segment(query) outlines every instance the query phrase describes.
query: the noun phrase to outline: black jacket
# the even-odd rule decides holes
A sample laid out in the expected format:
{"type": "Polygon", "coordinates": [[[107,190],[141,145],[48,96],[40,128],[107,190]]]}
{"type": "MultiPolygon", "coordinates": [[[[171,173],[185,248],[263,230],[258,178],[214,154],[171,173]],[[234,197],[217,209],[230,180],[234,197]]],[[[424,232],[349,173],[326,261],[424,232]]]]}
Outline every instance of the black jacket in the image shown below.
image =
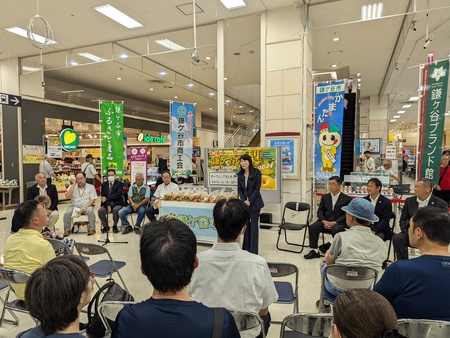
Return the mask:
{"type": "Polygon", "coordinates": [[[101,197],[106,197],[106,201],[100,204],[103,207],[111,206],[112,208],[117,205],[122,205],[124,204],[122,194],[123,196],[123,184],[121,181],[115,180],[112,187],[111,194],[109,191],[109,182],[106,182],[102,183],[101,188],[101,197]]]}
{"type": "MultiPolygon", "coordinates": [[[[407,232],[410,224],[409,223],[410,218],[413,216],[418,209],[418,204],[416,195],[406,199],[402,211],[400,221],[400,227],[403,232],[407,232]]],[[[448,211],[448,207],[447,203],[443,200],[435,196],[431,195],[429,202],[427,206],[432,206],[448,211]]]]}
{"type": "Polygon", "coordinates": [[[351,197],[341,192],[337,201],[333,210],[332,204],[332,200],[331,193],[328,193],[322,196],[318,209],[317,214],[320,221],[326,220],[327,221],[334,221],[338,224],[346,224],[345,217],[345,212],[341,208],[349,204],[352,199],[351,197]]]}
{"type": "Polygon", "coordinates": [[[240,178],[238,176],[238,191],[240,199],[244,201],[248,199],[250,203],[250,208],[252,212],[259,210],[264,207],[264,203],[262,197],[260,193],[261,181],[262,177],[261,176],[261,171],[258,169],[254,169],[253,179],[248,178],[247,184],[247,188],[245,188],[245,178],[243,174],[240,178]]]}
{"type": "MultiPolygon", "coordinates": [[[[46,193],[50,199],[51,201],[51,206],[47,209],[54,211],[54,210],[58,210],[57,206],[59,201],[58,197],[58,193],[55,185],[51,184],[52,185],[47,185],[47,189],[46,193]]],[[[40,192],[37,184],[36,184],[28,188],[27,195],[27,200],[33,200],[36,196],[40,195],[40,192]]]]}
{"type": "MultiPolygon", "coordinates": [[[[374,212],[377,217],[378,215],[379,221],[370,225],[371,230],[376,234],[380,233],[384,233],[384,239],[389,240],[392,238],[393,234],[389,224],[392,214],[392,204],[390,200],[384,196],[380,194],[377,201],[374,212]]],[[[371,203],[370,195],[363,197],[371,203]]]]}

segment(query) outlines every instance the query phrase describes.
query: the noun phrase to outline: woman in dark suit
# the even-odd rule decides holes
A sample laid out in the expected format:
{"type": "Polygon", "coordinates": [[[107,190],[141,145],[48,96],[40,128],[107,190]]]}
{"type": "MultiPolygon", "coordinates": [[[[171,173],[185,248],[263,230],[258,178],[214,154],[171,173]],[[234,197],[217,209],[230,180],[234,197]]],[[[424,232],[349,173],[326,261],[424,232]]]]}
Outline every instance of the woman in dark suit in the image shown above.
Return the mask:
{"type": "Polygon", "coordinates": [[[261,209],[265,206],[260,193],[261,179],[261,171],[253,167],[252,158],[247,154],[243,154],[240,159],[241,170],[237,173],[238,179],[238,192],[241,200],[250,207],[251,212],[251,216],[247,223],[247,227],[244,234],[243,249],[258,255],[259,227],[258,223],[261,209]]]}

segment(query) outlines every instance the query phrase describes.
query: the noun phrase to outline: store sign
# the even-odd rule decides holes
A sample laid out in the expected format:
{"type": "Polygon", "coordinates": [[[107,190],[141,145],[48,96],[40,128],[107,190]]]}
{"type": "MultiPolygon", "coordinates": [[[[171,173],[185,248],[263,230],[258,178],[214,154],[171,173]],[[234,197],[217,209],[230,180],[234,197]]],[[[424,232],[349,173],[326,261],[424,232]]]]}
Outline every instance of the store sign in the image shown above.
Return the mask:
{"type": "Polygon", "coordinates": [[[130,150],[130,177],[132,180],[132,182],[135,182],[135,178],[136,174],[140,173],[144,175],[144,177],[146,182],[147,172],[147,148],[145,147],[131,147],[130,150]]]}
{"type": "Polygon", "coordinates": [[[49,136],[47,139],[47,155],[52,158],[63,158],[62,153],[62,151],[61,138],[56,136],[49,136]]]}
{"type": "Polygon", "coordinates": [[[150,134],[139,133],[137,137],[137,140],[141,142],[152,143],[165,143],[166,141],[166,140],[162,135],[158,137],[151,136],[150,134]]]}
{"type": "Polygon", "coordinates": [[[396,160],[396,145],[386,145],[385,158],[388,160],[396,160]]]}
{"type": "Polygon", "coordinates": [[[79,136],[77,132],[70,128],[66,128],[61,132],[60,136],[62,149],[65,151],[73,151],[77,149],[79,142],[79,136]]]}
{"type": "Polygon", "coordinates": [[[448,77],[449,65],[449,60],[434,63],[429,65],[425,65],[422,71],[423,91],[421,97],[421,114],[420,119],[421,125],[419,145],[419,153],[418,170],[420,177],[430,179],[434,184],[438,184],[440,173],[440,160],[443,141],[447,94],[449,75],[448,77]]]}

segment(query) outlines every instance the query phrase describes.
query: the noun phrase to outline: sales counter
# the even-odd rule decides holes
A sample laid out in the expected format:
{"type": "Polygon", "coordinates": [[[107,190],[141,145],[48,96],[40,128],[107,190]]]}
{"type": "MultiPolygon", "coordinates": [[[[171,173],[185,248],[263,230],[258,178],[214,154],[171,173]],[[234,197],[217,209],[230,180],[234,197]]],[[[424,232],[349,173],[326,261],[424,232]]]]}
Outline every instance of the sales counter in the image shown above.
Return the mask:
{"type": "Polygon", "coordinates": [[[213,219],[213,210],[215,203],[188,202],[180,201],[172,201],[160,200],[160,216],[172,216],[180,220],[188,226],[189,226],[196,236],[198,243],[207,243],[211,244],[215,243],[217,236],[217,232],[214,226],[213,219]]]}

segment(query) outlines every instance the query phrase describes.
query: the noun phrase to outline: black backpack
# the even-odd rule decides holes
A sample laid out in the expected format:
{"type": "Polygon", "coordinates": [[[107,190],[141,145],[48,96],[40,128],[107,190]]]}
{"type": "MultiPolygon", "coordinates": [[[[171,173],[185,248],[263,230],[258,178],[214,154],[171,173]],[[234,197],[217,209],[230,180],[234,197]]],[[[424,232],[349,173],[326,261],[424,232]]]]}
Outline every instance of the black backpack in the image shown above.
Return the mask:
{"type": "MultiPolygon", "coordinates": [[[[94,295],[89,303],[87,312],[88,320],[88,324],[86,332],[92,337],[96,337],[100,338],[105,336],[105,328],[102,322],[98,313],[98,307],[99,303],[106,301],[134,301],[133,295],[131,295],[118,284],[114,280],[110,279],[105,285],[101,286],[99,290],[94,295]]],[[[114,323],[110,321],[110,326],[112,327],[114,323]]]]}

